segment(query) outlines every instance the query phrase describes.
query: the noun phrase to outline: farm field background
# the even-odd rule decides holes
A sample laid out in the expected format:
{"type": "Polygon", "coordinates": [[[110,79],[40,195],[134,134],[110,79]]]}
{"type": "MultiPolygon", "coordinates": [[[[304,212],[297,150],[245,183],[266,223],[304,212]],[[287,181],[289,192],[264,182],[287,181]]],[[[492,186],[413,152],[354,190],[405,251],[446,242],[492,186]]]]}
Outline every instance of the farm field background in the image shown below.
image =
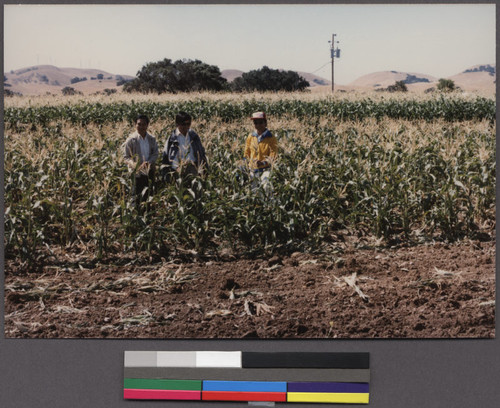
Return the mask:
{"type": "Polygon", "coordinates": [[[80,98],[9,98],[5,100],[5,333],[7,337],[308,338],[381,337],[494,337],[495,299],[495,243],[496,105],[493,99],[469,95],[403,95],[376,93],[328,96],[315,94],[198,94],[163,96],[123,95],[80,98]],[[203,176],[183,185],[159,183],[145,213],[139,214],[130,203],[130,177],[122,160],[120,146],[132,131],[135,117],[143,112],[151,117],[150,133],[156,136],[161,150],[174,127],[174,115],[181,109],[193,114],[193,128],[199,133],[207,151],[210,168],[203,176]],[[269,115],[269,128],[278,138],[280,153],[271,174],[272,192],[254,191],[242,167],[244,139],[252,129],[249,114],[262,109],[269,115]]]}

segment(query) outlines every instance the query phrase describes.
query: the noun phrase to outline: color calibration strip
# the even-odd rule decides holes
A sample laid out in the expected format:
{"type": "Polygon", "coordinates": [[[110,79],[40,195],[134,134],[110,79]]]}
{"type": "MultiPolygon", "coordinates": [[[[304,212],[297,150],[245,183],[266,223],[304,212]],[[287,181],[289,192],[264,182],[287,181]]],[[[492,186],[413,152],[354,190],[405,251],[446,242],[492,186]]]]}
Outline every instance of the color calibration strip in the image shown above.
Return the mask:
{"type": "Polygon", "coordinates": [[[187,400],[232,401],[287,402],[345,403],[369,404],[369,383],[370,377],[368,353],[323,353],[291,352],[273,353],[201,351],[177,352],[125,351],[125,359],[124,398],[142,400],[187,400]]]}

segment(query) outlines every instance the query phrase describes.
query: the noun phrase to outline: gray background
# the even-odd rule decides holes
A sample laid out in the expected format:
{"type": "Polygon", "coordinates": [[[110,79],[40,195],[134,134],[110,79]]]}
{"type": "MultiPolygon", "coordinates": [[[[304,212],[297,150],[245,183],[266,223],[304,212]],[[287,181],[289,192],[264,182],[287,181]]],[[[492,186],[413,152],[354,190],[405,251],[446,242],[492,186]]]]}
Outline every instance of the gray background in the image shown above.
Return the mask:
{"type": "MultiPolygon", "coordinates": [[[[128,350],[232,350],[255,351],[357,351],[370,352],[371,371],[370,396],[370,408],[412,407],[495,408],[500,406],[500,340],[365,340],[171,340],[42,340],[4,339],[4,304],[0,301],[0,408],[24,408],[37,407],[48,408],[141,407],[247,407],[248,403],[129,401],[123,400],[123,351],[128,350]]],[[[327,404],[292,404],[276,404],[276,406],[311,407],[334,406],[327,404]]],[[[4,284],[3,251],[2,247],[0,285],[4,284]]],[[[3,6],[1,12],[1,32],[3,41],[3,6]]],[[[3,165],[0,170],[3,196],[3,165]]],[[[3,160],[3,133],[0,148],[3,160]]],[[[496,13],[498,26],[499,14],[498,7],[496,13]]],[[[2,237],[4,224],[0,223],[2,237]]],[[[367,406],[354,404],[349,406],[356,407],[367,406]]],[[[497,61],[498,57],[498,36],[497,32],[497,61]]],[[[96,1],[81,1],[86,4],[96,1]]],[[[0,210],[4,210],[3,199],[0,210]]],[[[42,3],[25,1],[22,3],[42,3]]],[[[0,102],[3,110],[3,97],[0,102]]],[[[151,0],[147,3],[159,3],[151,0]]]]}

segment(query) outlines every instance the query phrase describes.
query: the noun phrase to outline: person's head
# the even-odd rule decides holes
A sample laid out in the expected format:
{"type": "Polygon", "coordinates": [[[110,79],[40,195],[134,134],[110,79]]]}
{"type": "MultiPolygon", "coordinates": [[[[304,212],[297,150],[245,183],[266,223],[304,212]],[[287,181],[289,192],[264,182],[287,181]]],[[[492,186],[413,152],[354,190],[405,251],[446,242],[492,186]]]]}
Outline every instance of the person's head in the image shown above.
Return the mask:
{"type": "Polygon", "coordinates": [[[144,115],[139,115],[136,120],[136,129],[139,134],[143,137],[145,137],[149,123],[149,119],[148,116],[144,115]]]}
{"type": "Polygon", "coordinates": [[[179,132],[183,134],[184,135],[186,135],[191,125],[192,119],[191,115],[187,113],[182,111],[183,112],[179,112],[176,116],[176,125],[179,130],[179,132]]]}
{"type": "Polygon", "coordinates": [[[265,113],[263,112],[254,112],[251,117],[250,119],[254,122],[254,126],[258,134],[262,134],[265,130],[267,127],[267,118],[265,113]]]}

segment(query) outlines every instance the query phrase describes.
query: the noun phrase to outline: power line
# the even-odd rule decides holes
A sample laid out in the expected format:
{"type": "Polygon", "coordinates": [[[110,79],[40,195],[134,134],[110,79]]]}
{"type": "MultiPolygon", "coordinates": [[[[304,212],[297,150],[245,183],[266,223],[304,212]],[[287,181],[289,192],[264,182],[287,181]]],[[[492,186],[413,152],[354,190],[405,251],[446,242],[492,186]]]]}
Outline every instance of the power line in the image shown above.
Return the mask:
{"type": "Polygon", "coordinates": [[[311,73],[313,74],[325,67],[326,65],[330,64],[330,61],[329,61],[324,64],[324,65],[312,72],[311,73]]]}

